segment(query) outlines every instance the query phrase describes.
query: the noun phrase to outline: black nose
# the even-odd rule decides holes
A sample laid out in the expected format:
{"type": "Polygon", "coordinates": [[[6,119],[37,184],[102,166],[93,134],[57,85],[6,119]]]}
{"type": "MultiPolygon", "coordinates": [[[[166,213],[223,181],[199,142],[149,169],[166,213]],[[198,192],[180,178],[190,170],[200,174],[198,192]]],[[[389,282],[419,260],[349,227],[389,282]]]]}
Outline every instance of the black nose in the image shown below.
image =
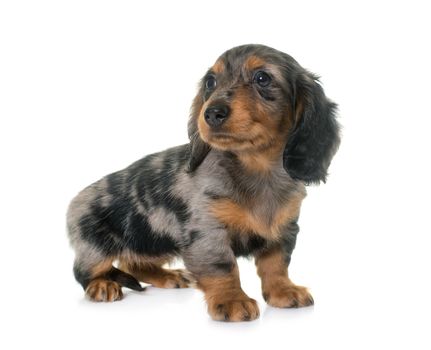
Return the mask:
{"type": "Polygon", "coordinates": [[[219,105],[215,106],[212,106],[207,108],[204,114],[205,119],[208,125],[212,127],[217,127],[221,125],[227,118],[229,113],[229,109],[227,106],[223,105],[219,105]]]}

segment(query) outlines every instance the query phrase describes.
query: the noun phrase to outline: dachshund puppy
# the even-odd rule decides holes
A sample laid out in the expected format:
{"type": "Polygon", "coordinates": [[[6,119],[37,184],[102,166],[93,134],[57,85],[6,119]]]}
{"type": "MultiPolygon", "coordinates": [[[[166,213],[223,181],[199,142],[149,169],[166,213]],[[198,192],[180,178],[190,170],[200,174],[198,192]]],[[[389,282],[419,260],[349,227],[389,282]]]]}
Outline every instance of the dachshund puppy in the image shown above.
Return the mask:
{"type": "Polygon", "coordinates": [[[253,256],[262,282],[263,297],[270,306],[286,308],[313,305],[313,300],[306,288],[295,285],[289,278],[287,270],[299,231],[298,222],[301,203],[306,194],[305,185],[325,182],[327,170],[339,144],[339,127],[335,117],[336,105],[326,98],[316,76],[304,69],[289,55],[263,45],[244,45],[227,50],[204,75],[192,106],[188,127],[190,143],[147,156],[123,170],[108,175],[83,190],[71,202],[67,216],[69,237],[76,254],[74,274],[89,299],[96,301],[114,301],[122,298],[122,287],[143,290],[138,280],[162,288],[182,288],[194,283],[204,292],[209,313],[214,320],[234,321],[253,320],[259,316],[258,304],[242,290],[236,260],[237,256],[253,256]],[[181,257],[187,270],[169,270],[162,266],[176,257],[181,257]]]}

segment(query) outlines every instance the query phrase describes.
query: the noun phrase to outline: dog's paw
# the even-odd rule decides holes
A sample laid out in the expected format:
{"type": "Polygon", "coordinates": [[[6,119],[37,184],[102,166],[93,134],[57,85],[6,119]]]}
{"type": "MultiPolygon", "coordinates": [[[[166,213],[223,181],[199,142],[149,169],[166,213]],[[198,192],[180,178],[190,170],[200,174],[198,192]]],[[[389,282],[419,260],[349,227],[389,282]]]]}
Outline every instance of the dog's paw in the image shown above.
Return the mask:
{"type": "Polygon", "coordinates": [[[208,311],[213,320],[220,321],[231,321],[235,322],[240,321],[249,321],[257,319],[259,316],[259,310],[256,300],[246,297],[236,300],[232,300],[220,301],[208,304],[208,311]]]}
{"type": "Polygon", "coordinates": [[[264,291],[263,296],[264,300],[270,305],[274,307],[285,308],[296,308],[301,307],[310,306],[314,304],[313,298],[306,288],[304,287],[286,283],[286,284],[277,285],[266,291],[264,291]]]}
{"type": "Polygon", "coordinates": [[[98,302],[112,302],[117,300],[121,300],[123,296],[121,286],[116,282],[103,279],[97,279],[92,281],[91,281],[85,291],[86,295],[90,300],[98,302]]]}
{"type": "Polygon", "coordinates": [[[150,283],[154,285],[153,286],[161,288],[186,288],[195,286],[196,282],[194,278],[191,273],[184,269],[170,270],[164,269],[162,274],[152,279],[150,283]]]}

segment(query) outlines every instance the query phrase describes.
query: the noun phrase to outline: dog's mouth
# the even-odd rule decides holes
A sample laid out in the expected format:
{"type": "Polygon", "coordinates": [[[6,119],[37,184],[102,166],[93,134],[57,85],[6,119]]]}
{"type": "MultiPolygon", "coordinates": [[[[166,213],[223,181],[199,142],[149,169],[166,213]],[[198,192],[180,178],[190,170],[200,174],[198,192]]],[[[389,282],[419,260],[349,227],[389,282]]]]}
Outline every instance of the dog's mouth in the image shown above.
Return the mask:
{"type": "Polygon", "coordinates": [[[255,147],[255,141],[252,139],[239,136],[224,132],[212,132],[207,142],[211,145],[217,148],[224,150],[243,150],[255,147]]]}
{"type": "Polygon", "coordinates": [[[223,138],[230,139],[234,139],[238,138],[234,135],[233,135],[230,133],[218,131],[213,131],[211,132],[211,136],[212,138],[223,139],[223,138]]]}
{"type": "Polygon", "coordinates": [[[229,142],[240,142],[238,143],[249,141],[245,139],[233,134],[224,132],[211,132],[211,139],[212,141],[229,142]]]}

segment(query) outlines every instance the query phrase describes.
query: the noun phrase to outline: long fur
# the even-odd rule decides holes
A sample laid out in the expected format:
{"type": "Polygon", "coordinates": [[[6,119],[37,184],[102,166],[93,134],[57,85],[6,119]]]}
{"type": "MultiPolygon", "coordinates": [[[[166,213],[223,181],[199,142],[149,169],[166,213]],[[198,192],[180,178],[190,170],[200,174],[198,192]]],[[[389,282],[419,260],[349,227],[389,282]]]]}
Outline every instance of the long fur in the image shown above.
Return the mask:
{"type": "MultiPolygon", "coordinates": [[[[186,267],[198,282],[212,276],[234,276],[237,256],[262,256],[280,247],[287,267],[296,242],[300,204],[305,195],[305,185],[326,180],[327,170],[339,144],[339,127],[335,117],[336,105],[327,98],[315,76],[304,69],[289,55],[263,45],[245,45],[226,51],[208,71],[200,82],[198,92],[193,102],[188,127],[190,143],[147,156],[124,169],[106,176],[81,191],[71,202],[67,216],[69,237],[76,254],[74,266],[75,277],[85,290],[92,281],[100,279],[140,291],[138,280],[146,274],[135,274],[134,271],[152,269],[152,277],[162,264],[180,256],[186,267]],[[225,119],[222,125],[212,126],[205,116],[206,109],[216,104],[223,104],[230,114],[216,116],[225,119]],[[123,272],[123,266],[135,266],[123,272]],[[206,84],[210,76],[213,84],[206,84]],[[115,262],[119,263],[118,268],[112,267],[115,262]]],[[[117,285],[105,284],[106,292],[99,294],[93,282],[92,293],[102,299],[117,285]]]]}

